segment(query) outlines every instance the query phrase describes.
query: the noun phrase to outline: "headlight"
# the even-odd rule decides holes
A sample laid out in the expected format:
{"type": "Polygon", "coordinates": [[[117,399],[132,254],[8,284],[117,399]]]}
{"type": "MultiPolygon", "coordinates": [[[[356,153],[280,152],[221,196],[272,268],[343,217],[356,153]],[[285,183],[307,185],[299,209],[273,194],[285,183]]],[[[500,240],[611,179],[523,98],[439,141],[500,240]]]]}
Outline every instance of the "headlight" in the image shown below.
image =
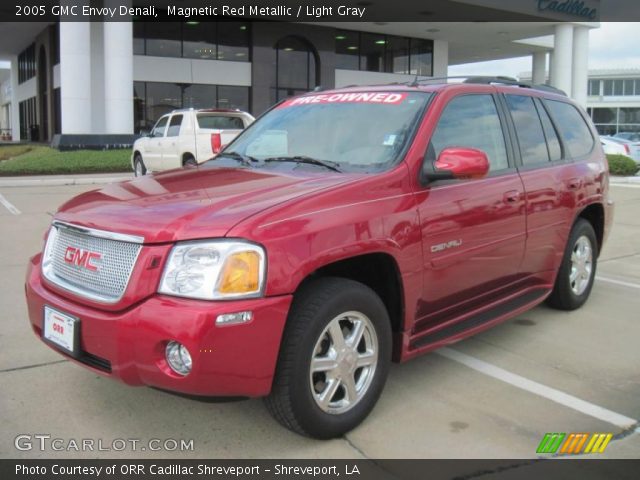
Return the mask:
{"type": "Polygon", "coordinates": [[[165,266],[158,293],[191,298],[211,300],[235,298],[249,298],[262,296],[264,284],[266,256],[263,248],[251,243],[235,240],[212,240],[208,241],[194,241],[178,243],[172,250],[165,266]]]}

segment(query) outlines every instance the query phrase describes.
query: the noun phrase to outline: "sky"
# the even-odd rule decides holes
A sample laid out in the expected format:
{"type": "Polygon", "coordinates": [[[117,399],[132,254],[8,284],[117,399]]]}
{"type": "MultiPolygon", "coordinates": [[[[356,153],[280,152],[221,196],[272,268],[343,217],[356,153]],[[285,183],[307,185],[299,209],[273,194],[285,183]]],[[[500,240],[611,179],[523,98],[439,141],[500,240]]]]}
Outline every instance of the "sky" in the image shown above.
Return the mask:
{"type": "MultiPolygon", "coordinates": [[[[640,23],[605,22],[601,22],[600,28],[591,30],[589,41],[589,69],[630,68],[640,68],[640,23]]],[[[521,72],[531,72],[531,56],[476,63],[449,67],[449,75],[501,75],[517,77],[521,72]]]]}
{"type": "MultiPolygon", "coordinates": [[[[602,22],[600,28],[590,31],[589,58],[589,69],[617,68],[640,68],[640,23],[602,22]]],[[[531,56],[502,60],[476,63],[449,67],[449,75],[503,75],[517,77],[520,73],[531,71],[531,56]]],[[[9,63],[0,61],[0,68],[9,68],[9,63]]]]}

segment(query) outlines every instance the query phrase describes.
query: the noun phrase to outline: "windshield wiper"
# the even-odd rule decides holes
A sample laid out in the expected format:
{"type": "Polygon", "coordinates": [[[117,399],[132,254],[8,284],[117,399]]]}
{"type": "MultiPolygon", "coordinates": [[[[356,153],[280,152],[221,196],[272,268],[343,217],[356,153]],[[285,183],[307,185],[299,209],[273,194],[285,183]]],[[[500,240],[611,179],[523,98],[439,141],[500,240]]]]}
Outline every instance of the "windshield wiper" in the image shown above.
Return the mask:
{"type": "Polygon", "coordinates": [[[214,158],[226,157],[240,161],[244,165],[252,167],[254,163],[260,162],[255,158],[251,156],[240,154],[239,152],[231,151],[229,152],[221,152],[218,156],[214,158]]]}
{"type": "Polygon", "coordinates": [[[278,157],[271,157],[264,160],[265,163],[270,162],[288,162],[301,163],[322,166],[333,171],[341,173],[343,172],[339,169],[340,165],[335,162],[321,160],[306,156],[282,156],[278,157]]]}

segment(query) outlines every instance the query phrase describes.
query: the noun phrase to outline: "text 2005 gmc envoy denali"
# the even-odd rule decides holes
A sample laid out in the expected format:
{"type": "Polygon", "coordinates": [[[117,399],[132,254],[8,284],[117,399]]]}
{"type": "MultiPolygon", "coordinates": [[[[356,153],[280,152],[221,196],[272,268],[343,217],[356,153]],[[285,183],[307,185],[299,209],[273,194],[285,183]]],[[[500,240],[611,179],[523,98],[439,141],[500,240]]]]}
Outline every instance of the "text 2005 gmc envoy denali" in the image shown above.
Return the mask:
{"type": "Polygon", "coordinates": [[[531,87],[496,78],[473,78],[461,83],[421,83],[315,92],[282,101],[234,140],[219,156],[201,165],[144,177],[83,194],[65,203],[55,215],[42,252],[30,260],[26,293],[32,329],[45,343],[88,368],[131,385],[145,385],[196,395],[266,396],[267,409],[284,425],[297,432],[321,438],[338,436],[358,425],[369,414],[381,393],[392,360],[401,362],[487,329],[545,301],[566,311],[580,307],[590,295],[598,256],[612,220],[607,164],[594,128],[583,112],[557,90],[531,87]]]}

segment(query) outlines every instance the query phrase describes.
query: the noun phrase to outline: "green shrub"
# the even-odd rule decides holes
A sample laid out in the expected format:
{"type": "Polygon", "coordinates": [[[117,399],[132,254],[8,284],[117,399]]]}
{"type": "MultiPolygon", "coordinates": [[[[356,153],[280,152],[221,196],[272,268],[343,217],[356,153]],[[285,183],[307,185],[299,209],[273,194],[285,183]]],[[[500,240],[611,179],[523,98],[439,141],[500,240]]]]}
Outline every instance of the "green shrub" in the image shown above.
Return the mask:
{"type": "Polygon", "coordinates": [[[637,172],[639,168],[633,159],[624,155],[614,154],[606,155],[608,161],[610,174],[615,175],[629,176],[633,175],[637,172]]]}
{"type": "Polygon", "coordinates": [[[27,175],[40,175],[55,174],[60,175],[69,174],[92,173],[126,172],[131,170],[130,159],[131,149],[118,149],[99,151],[93,150],[60,151],[46,146],[31,146],[29,151],[12,157],[6,160],[0,160],[0,176],[27,175]]]}

